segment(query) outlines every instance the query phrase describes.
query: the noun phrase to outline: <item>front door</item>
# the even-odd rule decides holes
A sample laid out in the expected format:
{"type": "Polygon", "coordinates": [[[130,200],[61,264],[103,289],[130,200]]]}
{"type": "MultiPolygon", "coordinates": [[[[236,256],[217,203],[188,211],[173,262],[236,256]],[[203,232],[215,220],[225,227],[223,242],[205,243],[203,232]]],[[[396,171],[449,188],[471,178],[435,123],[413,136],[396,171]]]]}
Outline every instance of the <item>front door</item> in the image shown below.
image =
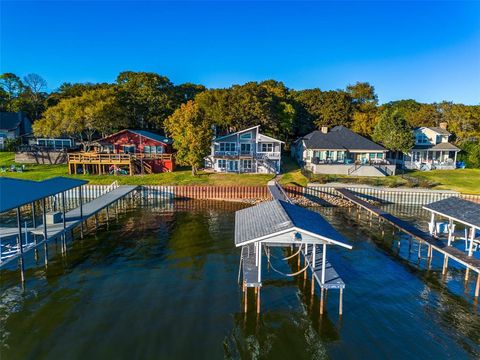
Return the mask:
{"type": "Polygon", "coordinates": [[[237,172],[238,170],[238,161],[236,160],[229,160],[228,163],[228,171],[233,172],[237,172]]]}

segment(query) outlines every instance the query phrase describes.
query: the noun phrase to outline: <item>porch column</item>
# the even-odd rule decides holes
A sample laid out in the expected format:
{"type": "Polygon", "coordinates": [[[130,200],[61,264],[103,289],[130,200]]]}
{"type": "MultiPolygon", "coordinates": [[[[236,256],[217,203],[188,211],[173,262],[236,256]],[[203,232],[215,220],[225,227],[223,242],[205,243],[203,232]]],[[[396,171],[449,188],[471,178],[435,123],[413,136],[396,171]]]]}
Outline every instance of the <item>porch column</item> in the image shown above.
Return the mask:
{"type": "Polygon", "coordinates": [[[261,255],[262,247],[261,242],[258,242],[258,276],[258,281],[260,284],[261,280],[261,267],[262,253],[261,255]]]}
{"type": "Polygon", "coordinates": [[[454,166],[456,164],[457,152],[456,150],[454,153],[454,166]]]}
{"type": "Polygon", "coordinates": [[[434,235],[435,233],[435,215],[432,211],[431,218],[431,220],[429,224],[429,229],[430,235],[434,235]]]}

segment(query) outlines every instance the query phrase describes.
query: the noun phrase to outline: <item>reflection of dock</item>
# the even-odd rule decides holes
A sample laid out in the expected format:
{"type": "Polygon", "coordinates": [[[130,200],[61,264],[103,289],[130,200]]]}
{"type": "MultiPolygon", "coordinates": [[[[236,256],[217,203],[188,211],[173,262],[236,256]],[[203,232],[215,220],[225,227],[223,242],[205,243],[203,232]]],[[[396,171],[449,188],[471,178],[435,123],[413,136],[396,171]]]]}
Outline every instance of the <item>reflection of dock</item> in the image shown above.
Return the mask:
{"type": "Polygon", "coordinates": [[[17,259],[20,261],[21,276],[24,281],[24,266],[23,257],[30,251],[39,248],[43,243],[45,251],[45,264],[48,263],[47,243],[51,240],[60,238],[62,242],[62,253],[66,246],[65,241],[66,235],[79,225],[83,234],[83,223],[90,218],[96,216],[100,212],[105,209],[108,218],[109,207],[115,204],[135,190],[137,186],[120,186],[87,203],[82,203],[82,191],[81,185],[85,182],[80,182],[76,180],[56,178],[47,183],[17,180],[10,179],[1,183],[2,196],[11,196],[17,191],[25,191],[28,187],[30,191],[28,195],[16,199],[10,198],[6,202],[2,202],[1,212],[6,212],[13,209],[17,209],[17,228],[7,227],[0,228],[0,235],[3,247],[0,259],[0,268],[17,259]],[[62,197],[62,210],[60,222],[50,224],[47,222],[46,199],[61,193],[62,197]],[[37,224],[34,210],[33,215],[33,227],[22,228],[22,207],[31,205],[33,210],[37,202],[41,202],[42,214],[42,224],[37,224]],[[78,207],[67,212],[65,204],[65,191],[78,187],[80,201],[78,207]],[[29,242],[29,238],[34,240],[29,242]]]}
{"type": "Polygon", "coordinates": [[[468,274],[469,270],[477,271],[477,279],[475,293],[475,297],[479,297],[480,287],[480,259],[475,258],[460,250],[449,246],[444,242],[432,236],[428,233],[419,229],[411,224],[398,218],[391,214],[380,209],[361,199],[350,191],[344,188],[337,188],[336,190],[344,198],[350,201],[362,209],[366,210],[371,216],[374,215],[378,217],[380,221],[385,221],[406,234],[419,241],[419,254],[420,252],[422,243],[426,244],[428,248],[428,257],[430,262],[433,255],[433,249],[444,255],[444,259],[442,272],[445,273],[448,265],[448,259],[451,259],[461,264],[467,268],[466,279],[468,279],[468,274]]]}

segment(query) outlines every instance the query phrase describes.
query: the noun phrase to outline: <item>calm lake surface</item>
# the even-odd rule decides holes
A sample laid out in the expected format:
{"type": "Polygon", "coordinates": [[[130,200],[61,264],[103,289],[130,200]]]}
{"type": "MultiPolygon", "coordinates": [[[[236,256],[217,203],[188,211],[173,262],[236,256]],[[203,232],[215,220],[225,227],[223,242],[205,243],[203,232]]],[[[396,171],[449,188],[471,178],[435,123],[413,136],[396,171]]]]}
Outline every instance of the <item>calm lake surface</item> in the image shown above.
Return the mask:
{"type": "MultiPolygon", "coordinates": [[[[224,358],[293,359],[345,359],[406,358],[457,359],[480,358],[480,319],[472,295],[473,277],[465,289],[464,273],[452,263],[445,278],[441,276],[442,257],[437,254],[429,271],[425,259],[417,260],[417,244],[413,243],[410,256],[408,240],[402,241],[401,248],[388,226],[383,239],[377,221],[371,226],[365,217],[358,222],[354,211],[328,208],[317,209],[354,244],[353,250],[329,248],[328,257],[346,283],[343,318],[338,317],[338,291],[329,291],[325,315],[320,318],[317,294],[311,298],[309,281],[282,277],[274,272],[265,272],[260,317],[253,313],[246,316],[241,312],[241,290],[237,283],[239,252],[233,245],[234,211],[244,206],[239,204],[189,201],[172,204],[145,204],[137,206],[120,215],[118,222],[112,221],[84,239],[76,239],[64,257],[51,245],[48,269],[30,259],[25,290],[20,287],[18,272],[5,270],[1,273],[0,324],[0,359],[220,359],[224,358]]],[[[426,215],[416,208],[389,208],[403,217],[423,225],[426,215]]],[[[275,266],[285,272],[291,271],[287,264],[277,260],[275,266]]]]}

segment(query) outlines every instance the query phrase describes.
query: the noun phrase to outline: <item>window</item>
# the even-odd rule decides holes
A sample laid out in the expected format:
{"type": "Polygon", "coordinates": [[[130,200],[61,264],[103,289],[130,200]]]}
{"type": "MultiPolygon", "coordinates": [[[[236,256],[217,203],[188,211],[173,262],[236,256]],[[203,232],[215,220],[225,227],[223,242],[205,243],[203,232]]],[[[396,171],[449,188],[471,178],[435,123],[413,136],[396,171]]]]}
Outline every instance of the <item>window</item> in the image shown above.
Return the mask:
{"type": "Polygon", "coordinates": [[[244,133],[239,136],[240,139],[243,140],[248,140],[252,138],[252,133],[250,132],[246,133],[244,133]]]}
{"type": "Polygon", "coordinates": [[[156,153],[161,154],[165,153],[164,152],[164,147],[162,146],[156,146],[156,153]]]}
{"type": "Polygon", "coordinates": [[[261,152],[273,152],[273,144],[271,143],[263,143],[259,144],[261,145],[261,152]]]}
{"type": "Polygon", "coordinates": [[[144,146],[143,148],[143,152],[147,154],[150,154],[151,152],[151,147],[149,146],[144,146]]]}
{"type": "Polygon", "coordinates": [[[226,167],[226,160],[222,159],[219,159],[217,163],[218,164],[218,168],[221,169],[225,169],[226,167]]]}
{"type": "Polygon", "coordinates": [[[123,148],[124,153],[135,153],[135,146],[133,145],[124,145],[123,148]]]}
{"type": "Polygon", "coordinates": [[[252,169],[252,160],[248,159],[244,159],[243,162],[243,168],[248,170],[252,169]]]}
{"type": "Polygon", "coordinates": [[[242,143],[241,146],[241,153],[250,153],[251,151],[251,144],[249,143],[242,143]]]}
{"type": "Polygon", "coordinates": [[[219,146],[219,151],[235,151],[236,149],[236,144],[234,143],[230,143],[230,142],[228,143],[220,143],[219,146]]]}
{"type": "Polygon", "coordinates": [[[428,138],[425,134],[421,133],[420,133],[416,135],[416,138],[417,144],[427,144],[429,143],[429,139],[428,138]]]}

